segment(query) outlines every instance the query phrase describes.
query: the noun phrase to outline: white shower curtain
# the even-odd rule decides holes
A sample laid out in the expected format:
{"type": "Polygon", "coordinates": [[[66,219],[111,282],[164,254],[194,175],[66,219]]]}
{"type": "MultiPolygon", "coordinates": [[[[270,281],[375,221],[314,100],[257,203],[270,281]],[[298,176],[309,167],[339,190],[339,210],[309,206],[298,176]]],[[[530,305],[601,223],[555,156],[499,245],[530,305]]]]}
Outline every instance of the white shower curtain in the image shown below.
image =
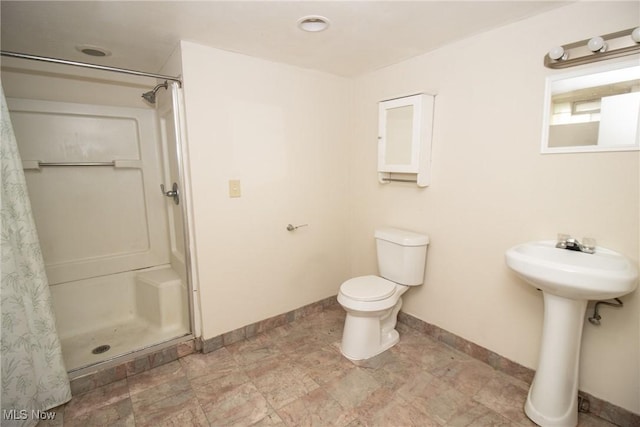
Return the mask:
{"type": "Polygon", "coordinates": [[[1,404],[0,425],[30,426],[38,423],[38,411],[44,411],[70,400],[71,395],[68,377],[64,366],[60,344],[55,325],[51,296],[27,190],[24,173],[3,90],[0,84],[1,111],[0,144],[1,190],[0,207],[1,235],[1,276],[0,299],[1,328],[0,345],[1,373],[1,404]]]}

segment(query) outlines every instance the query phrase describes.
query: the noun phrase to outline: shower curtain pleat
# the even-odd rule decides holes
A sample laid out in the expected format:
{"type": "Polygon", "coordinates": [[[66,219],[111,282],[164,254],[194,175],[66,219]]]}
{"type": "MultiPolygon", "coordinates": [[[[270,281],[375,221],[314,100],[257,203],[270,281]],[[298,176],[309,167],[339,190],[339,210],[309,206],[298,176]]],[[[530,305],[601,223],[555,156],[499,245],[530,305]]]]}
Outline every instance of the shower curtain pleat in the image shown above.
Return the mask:
{"type": "Polygon", "coordinates": [[[0,298],[1,329],[0,344],[1,372],[1,405],[2,411],[0,422],[3,426],[31,426],[38,423],[37,412],[53,408],[71,399],[70,384],[63,360],[61,348],[55,325],[52,300],[30,202],[28,196],[24,173],[3,90],[0,83],[1,113],[0,141],[1,191],[0,195],[1,247],[1,275],[0,298]]]}

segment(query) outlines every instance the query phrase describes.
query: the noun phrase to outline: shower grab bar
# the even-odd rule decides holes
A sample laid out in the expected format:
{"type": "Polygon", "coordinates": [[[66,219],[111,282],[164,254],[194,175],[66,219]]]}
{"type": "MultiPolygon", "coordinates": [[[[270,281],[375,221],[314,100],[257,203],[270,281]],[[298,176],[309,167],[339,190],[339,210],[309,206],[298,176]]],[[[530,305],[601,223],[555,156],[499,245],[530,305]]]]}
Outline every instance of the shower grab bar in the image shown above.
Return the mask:
{"type": "Polygon", "coordinates": [[[106,166],[118,168],[141,168],[141,160],[115,160],[108,162],[43,162],[35,160],[23,160],[23,169],[28,170],[38,170],[42,167],[65,167],[88,166],[106,166]]]}
{"type": "Polygon", "coordinates": [[[109,162],[38,162],[38,165],[42,167],[43,166],[115,166],[115,161],[109,162]]]}

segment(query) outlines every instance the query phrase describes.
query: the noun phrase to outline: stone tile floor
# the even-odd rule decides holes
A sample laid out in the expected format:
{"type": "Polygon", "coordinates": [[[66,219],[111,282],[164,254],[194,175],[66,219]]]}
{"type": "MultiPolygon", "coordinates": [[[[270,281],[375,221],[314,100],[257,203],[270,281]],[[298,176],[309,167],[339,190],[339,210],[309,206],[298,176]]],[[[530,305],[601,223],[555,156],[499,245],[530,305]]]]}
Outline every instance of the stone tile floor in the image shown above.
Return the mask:
{"type": "MultiPolygon", "coordinates": [[[[400,324],[401,341],[394,348],[358,366],[343,357],[338,351],[345,314],[339,305],[321,312],[207,354],[195,353],[170,363],[77,396],[58,410],[56,421],[45,425],[71,426],[343,426],[534,426],[522,412],[529,385],[460,352],[400,324]]],[[[579,426],[613,426],[604,420],[580,413],[579,426]]]]}

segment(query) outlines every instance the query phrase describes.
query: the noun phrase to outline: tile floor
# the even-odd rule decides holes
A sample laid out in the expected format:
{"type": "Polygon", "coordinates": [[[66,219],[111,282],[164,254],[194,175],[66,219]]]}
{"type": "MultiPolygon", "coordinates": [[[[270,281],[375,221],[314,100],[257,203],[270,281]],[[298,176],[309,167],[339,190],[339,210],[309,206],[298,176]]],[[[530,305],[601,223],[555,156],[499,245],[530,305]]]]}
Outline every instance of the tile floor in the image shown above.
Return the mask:
{"type": "MultiPolygon", "coordinates": [[[[289,324],[207,354],[195,353],[170,363],[77,396],[59,410],[55,422],[42,423],[38,426],[249,426],[482,426],[533,426],[522,410],[529,385],[460,352],[400,324],[401,342],[389,351],[358,366],[342,357],[338,349],[345,315],[341,307],[335,306],[289,324]]],[[[604,420],[581,413],[579,426],[613,426],[604,420]]]]}

